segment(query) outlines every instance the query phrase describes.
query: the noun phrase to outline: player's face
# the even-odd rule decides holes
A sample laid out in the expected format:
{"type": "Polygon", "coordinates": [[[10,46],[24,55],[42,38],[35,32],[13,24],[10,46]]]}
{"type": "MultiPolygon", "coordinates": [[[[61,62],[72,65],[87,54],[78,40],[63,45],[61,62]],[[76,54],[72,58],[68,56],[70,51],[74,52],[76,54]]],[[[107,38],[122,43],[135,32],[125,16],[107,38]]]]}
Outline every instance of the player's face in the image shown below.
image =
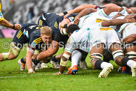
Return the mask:
{"type": "Polygon", "coordinates": [[[52,40],[51,35],[41,35],[41,37],[42,41],[46,44],[51,43],[52,40]]]}

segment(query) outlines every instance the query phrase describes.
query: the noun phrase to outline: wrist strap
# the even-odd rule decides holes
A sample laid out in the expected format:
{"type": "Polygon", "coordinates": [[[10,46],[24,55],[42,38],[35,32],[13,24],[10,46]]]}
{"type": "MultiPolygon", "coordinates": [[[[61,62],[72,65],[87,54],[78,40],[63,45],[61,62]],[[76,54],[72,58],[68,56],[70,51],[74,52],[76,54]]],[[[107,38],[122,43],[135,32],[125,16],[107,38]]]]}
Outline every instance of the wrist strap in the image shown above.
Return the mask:
{"type": "Polygon", "coordinates": [[[15,29],[15,25],[14,23],[12,28],[15,29]]]}

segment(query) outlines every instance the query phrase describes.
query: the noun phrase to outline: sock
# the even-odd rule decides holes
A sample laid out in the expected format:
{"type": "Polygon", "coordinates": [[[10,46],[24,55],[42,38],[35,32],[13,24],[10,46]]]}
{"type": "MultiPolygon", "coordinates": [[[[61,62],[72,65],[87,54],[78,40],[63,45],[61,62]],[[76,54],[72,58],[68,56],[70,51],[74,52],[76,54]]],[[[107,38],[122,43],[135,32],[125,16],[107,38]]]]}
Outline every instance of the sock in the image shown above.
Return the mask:
{"type": "Polygon", "coordinates": [[[132,67],[132,65],[136,62],[130,59],[125,57],[125,58],[122,59],[122,64],[123,66],[127,66],[132,67]]]}
{"type": "Polygon", "coordinates": [[[132,60],[128,60],[127,64],[129,67],[133,67],[131,66],[136,62],[132,60]]]}
{"type": "Polygon", "coordinates": [[[106,62],[102,62],[101,65],[102,70],[105,66],[109,65],[110,64],[106,62]]]}
{"type": "Polygon", "coordinates": [[[26,63],[26,58],[21,58],[21,62],[24,63],[26,63]]]}
{"type": "Polygon", "coordinates": [[[34,60],[33,58],[32,61],[36,66],[40,61],[37,60],[37,56],[34,60]]]}
{"type": "Polygon", "coordinates": [[[55,62],[59,61],[54,57],[56,56],[52,56],[51,60],[55,62]]]}
{"type": "Polygon", "coordinates": [[[76,50],[75,49],[72,53],[71,60],[71,66],[72,68],[75,64],[77,67],[79,60],[80,60],[82,55],[80,51],[76,50]]]}
{"type": "Polygon", "coordinates": [[[100,69],[101,70],[102,69],[101,64],[104,62],[100,59],[95,62],[95,67],[96,69],[100,69]]]}

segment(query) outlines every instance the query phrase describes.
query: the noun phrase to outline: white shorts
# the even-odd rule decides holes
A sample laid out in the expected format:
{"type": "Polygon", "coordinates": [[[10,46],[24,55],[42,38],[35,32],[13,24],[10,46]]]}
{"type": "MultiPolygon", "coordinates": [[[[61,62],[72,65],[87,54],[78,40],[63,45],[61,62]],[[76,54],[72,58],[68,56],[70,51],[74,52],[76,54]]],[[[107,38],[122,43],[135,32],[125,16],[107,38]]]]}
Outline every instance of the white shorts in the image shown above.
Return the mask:
{"type": "Polygon", "coordinates": [[[100,43],[101,43],[105,44],[108,49],[109,49],[112,44],[115,43],[119,43],[120,45],[120,41],[116,32],[114,29],[107,27],[103,27],[101,28],[97,28],[94,30],[93,31],[91,34],[93,35],[91,40],[90,41],[92,45],[93,46],[89,46],[92,47],[90,49],[100,43]]]}

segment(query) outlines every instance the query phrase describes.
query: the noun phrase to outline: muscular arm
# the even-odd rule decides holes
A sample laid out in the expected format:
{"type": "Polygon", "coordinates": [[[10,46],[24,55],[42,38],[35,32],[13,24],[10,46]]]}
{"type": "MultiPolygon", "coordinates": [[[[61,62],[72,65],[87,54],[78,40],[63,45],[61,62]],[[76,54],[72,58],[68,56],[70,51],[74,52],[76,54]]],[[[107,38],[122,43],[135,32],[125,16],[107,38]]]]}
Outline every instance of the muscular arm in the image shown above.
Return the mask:
{"type": "Polygon", "coordinates": [[[14,25],[9,22],[5,19],[1,21],[0,20],[0,24],[6,27],[15,29],[16,30],[20,30],[21,29],[21,25],[20,24],[16,24],[14,25]],[[13,26],[14,26],[14,27],[13,28],[13,26]]]}
{"type": "Polygon", "coordinates": [[[134,18],[130,18],[132,19],[114,19],[106,21],[103,21],[101,24],[101,26],[106,27],[113,25],[120,25],[126,23],[132,23],[136,21],[134,18]]]}
{"type": "Polygon", "coordinates": [[[78,24],[80,18],[83,16],[93,12],[96,12],[96,9],[88,8],[87,8],[83,10],[75,17],[74,22],[76,24],[78,24]]]}
{"type": "Polygon", "coordinates": [[[118,25],[129,22],[125,19],[111,19],[113,20],[103,21],[101,24],[102,27],[107,27],[113,25],[118,25]]]}
{"type": "Polygon", "coordinates": [[[37,57],[37,59],[38,61],[46,58],[47,57],[51,56],[56,53],[59,47],[59,43],[55,41],[52,41],[52,43],[46,51],[42,51],[37,57]]]}
{"type": "Polygon", "coordinates": [[[96,5],[88,4],[83,5],[79,6],[72,10],[68,12],[69,13],[65,15],[65,18],[71,14],[75,13],[79,13],[80,12],[84,9],[87,8],[91,8],[95,9],[96,5]]]}
{"type": "MultiPolygon", "coordinates": [[[[32,70],[32,60],[33,52],[28,49],[27,50],[26,59],[26,63],[28,71],[28,73],[31,68],[32,70]]],[[[32,71],[32,73],[33,73],[33,72],[32,71]]]]}
{"type": "Polygon", "coordinates": [[[13,24],[9,23],[8,21],[4,19],[5,20],[0,21],[0,24],[4,26],[9,28],[13,28],[13,24]]]}

